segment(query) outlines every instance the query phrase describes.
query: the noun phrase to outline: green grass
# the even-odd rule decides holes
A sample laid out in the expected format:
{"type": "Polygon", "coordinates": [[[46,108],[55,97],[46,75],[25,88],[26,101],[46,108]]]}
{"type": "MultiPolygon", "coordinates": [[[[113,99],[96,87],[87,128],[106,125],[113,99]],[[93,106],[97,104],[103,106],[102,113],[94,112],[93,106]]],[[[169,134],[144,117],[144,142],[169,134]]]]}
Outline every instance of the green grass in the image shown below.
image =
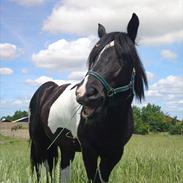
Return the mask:
{"type": "MultiPolygon", "coordinates": [[[[110,183],[183,183],[183,136],[174,136],[164,135],[158,134],[160,135],[149,135],[145,136],[135,135],[126,146],[124,154],[121,161],[119,163],[115,168],[110,178],[110,183]]],[[[4,137],[0,135],[0,183],[35,183],[35,177],[31,178],[30,168],[29,161],[29,146],[28,141],[24,140],[19,140],[11,138],[4,137]]],[[[73,164],[72,165],[72,178],[71,183],[86,183],[86,175],[81,158],[81,154],[77,154],[73,164]]],[[[43,177],[41,182],[44,183],[45,181],[45,175],[43,177]]],[[[44,168],[42,169],[43,175],[45,174],[44,168]]]]}

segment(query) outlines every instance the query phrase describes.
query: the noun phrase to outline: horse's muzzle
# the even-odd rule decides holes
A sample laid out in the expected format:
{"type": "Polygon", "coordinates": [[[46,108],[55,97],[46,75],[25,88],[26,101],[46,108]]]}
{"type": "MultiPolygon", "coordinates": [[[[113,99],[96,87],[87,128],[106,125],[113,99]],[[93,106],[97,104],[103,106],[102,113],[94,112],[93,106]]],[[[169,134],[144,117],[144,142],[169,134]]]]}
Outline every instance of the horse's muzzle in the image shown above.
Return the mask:
{"type": "Polygon", "coordinates": [[[91,90],[87,90],[83,96],[80,96],[79,93],[78,94],[76,89],[76,98],[77,102],[83,106],[82,115],[85,118],[91,117],[95,112],[98,107],[103,105],[104,101],[104,97],[100,95],[98,91],[96,89],[92,88],[89,89],[91,90]]]}

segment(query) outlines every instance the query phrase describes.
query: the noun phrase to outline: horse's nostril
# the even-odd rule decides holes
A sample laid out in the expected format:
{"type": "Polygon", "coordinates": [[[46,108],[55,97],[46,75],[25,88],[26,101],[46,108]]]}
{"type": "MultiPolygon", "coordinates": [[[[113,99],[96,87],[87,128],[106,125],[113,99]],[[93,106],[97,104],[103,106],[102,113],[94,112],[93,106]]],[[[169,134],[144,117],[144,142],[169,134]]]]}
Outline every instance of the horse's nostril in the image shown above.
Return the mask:
{"type": "Polygon", "coordinates": [[[77,95],[76,99],[79,104],[84,105],[85,101],[83,97],[78,97],[77,95]]]}

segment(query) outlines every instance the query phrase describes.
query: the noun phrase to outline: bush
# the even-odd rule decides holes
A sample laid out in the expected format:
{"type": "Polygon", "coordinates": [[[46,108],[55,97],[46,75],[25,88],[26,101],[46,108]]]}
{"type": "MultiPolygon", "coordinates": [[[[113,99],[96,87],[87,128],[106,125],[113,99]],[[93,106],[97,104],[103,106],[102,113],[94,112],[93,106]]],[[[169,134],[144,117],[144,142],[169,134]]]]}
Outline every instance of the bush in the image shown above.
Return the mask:
{"type": "Polygon", "coordinates": [[[134,106],[133,109],[134,126],[134,132],[135,134],[139,134],[143,135],[148,134],[149,130],[149,125],[145,123],[142,121],[141,110],[137,107],[134,106]]]}
{"type": "Polygon", "coordinates": [[[172,135],[183,135],[183,123],[178,123],[180,124],[171,125],[169,129],[169,133],[172,135]]]}
{"type": "Polygon", "coordinates": [[[134,133],[137,134],[145,135],[149,133],[149,125],[141,123],[142,124],[135,125],[134,128],[134,133]]]}

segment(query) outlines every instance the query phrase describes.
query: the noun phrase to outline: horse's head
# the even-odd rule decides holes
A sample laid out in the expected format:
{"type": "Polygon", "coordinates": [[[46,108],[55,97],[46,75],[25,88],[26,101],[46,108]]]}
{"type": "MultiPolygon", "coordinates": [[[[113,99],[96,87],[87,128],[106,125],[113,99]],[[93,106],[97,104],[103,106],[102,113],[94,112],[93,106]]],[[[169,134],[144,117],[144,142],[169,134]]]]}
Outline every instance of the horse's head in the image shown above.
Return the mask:
{"type": "Polygon", "coordinates": [[[106,33],[105,27],[100,24],[98,26],[98,35],[100,39],[94,47],[91,52],[89,56],[89,67],[88,72],[84,79],[78,86],[76,90],[76,98],[79,103],[84,106],[82,116],[86,118],[91,117],[101,111],[106,105],[104,105],[108,98],[112,99],[114,96],[119,97],[120,101],[128,98],[133,99],[133,92],[141,100],[144,95],[144,89],[143,84],[147,85],[146,76],[142,65],[136,51],[135,46],[135,40],[137,33],[139,24],[139,20],[136,14],[133,14],[131,19],[128,24],[127,29],[127,33],[119,32],[106,33]]]}

